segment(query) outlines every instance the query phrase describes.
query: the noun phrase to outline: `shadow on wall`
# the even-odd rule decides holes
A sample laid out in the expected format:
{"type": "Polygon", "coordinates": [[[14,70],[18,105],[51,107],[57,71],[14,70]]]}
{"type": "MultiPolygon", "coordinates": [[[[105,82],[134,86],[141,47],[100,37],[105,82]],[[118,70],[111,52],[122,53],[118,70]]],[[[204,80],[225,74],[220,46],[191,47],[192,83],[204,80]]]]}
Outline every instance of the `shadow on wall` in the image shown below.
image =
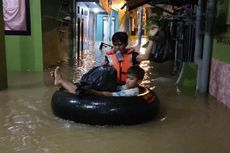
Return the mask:
{"type": "Polygon", "coordinates": [[[69,52],[70,48],[69,46],[71,39],[70,41],[69,34],[69,29],[68,25],[63,25],[61,29],[60,28],[60,20],[61,22],[59,15],[61,3],[60,1],[53,0],[45,1],[47,0],[42,0],[41,2],[42,22],[42,29],[43,57],[43,64],[45,69],[49,67],[54,65],[58,65],[63,62],[67,62],[69,58],[69,52]]]}

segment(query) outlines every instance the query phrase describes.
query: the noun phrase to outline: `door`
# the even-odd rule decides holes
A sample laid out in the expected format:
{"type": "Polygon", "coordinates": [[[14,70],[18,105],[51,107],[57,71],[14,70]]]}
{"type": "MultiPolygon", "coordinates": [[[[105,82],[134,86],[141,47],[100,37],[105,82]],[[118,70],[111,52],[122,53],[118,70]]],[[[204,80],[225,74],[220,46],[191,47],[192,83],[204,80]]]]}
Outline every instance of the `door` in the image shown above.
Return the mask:
{"type": "Polygon", "coordinates": [[[108,40],[109,42],[109,35],[108,22],[108,18],[109,17],[105,16],[103,18],[103,41],[107,42],[108,40]]]}

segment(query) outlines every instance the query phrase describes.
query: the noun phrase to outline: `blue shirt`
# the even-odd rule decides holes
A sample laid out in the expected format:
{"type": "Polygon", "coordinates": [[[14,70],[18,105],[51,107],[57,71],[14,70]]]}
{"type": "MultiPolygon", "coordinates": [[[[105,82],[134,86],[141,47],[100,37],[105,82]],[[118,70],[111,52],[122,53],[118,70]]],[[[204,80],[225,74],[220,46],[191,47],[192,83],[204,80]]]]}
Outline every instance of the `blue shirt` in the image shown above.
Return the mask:
{"type": "Polygon", "coordinates": [[[139,88],[138,87],[127,89],[127,86],[125,85],[121,86],[118,86],[117,89],[119,91],[113,92],[112,91],[112,96],[135,96],[139,94],[139,88]]]}

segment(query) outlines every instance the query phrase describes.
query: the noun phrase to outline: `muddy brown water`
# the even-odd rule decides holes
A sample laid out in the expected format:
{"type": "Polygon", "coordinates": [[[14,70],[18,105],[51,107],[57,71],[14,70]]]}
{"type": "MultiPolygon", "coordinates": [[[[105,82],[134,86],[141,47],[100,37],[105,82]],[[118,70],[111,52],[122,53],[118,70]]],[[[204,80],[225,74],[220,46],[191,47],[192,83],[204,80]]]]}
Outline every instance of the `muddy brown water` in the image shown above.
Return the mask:
{"type": "MultiPolygon", "coordinates": [[[[142,65],[148,72],[143,83],[146,86],[154,88],[160,100],[160,109],[158,114],[154,120],[141,124],[129,126],[93,126],[66,121],[58,118],[53,115],[50,104],[52,95],[58,88],[53,85],[52,80],[49,76],[49,70],[42,72],[12,72],[8,74],[9,88],[0,92],[0,152],[3,153],[206,153],[230,153],[230,148],[229,144],[230,138],[230,110],[225,106],[210,96],[197,94],[193,88],[180,88],[179,92],[174,83],[176,78],[170,75],[167,69],[169,68],[167,64],[159,66],[145,61],[142,65]]],[[[82,66],[69,66],[68,64],[61,67],[62,74],[71,80],[80,78],[80,75],[95,64],[84,64],[84,59],[82,66]]],[[[86,59],[96,60],[95,56],[88,56],[86,59]]]]}

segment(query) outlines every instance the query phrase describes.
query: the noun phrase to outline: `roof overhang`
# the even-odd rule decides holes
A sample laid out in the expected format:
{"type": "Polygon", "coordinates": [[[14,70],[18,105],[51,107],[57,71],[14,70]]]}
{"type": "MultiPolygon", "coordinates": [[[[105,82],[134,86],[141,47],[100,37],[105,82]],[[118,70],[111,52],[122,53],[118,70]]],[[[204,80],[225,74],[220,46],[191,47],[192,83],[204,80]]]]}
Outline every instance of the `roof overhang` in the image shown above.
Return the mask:
{"type": "Polygon", "coordinates": [[[92,2],[99,3],[100,0],[78,0],[75,2],[92,2]]]}
{"type": "Polygon", "coordinates": [[[165,4],[177,6],[181,6],[189,4],[197,4],[198,0],[126,0],[127,6],[129,11],[134,9],[140,6],[147,4],[157,5],[158,4],[165,4]]]}
{"type": "Polygon", "coordinates": [[[108,0],[77,0],[77,2],[83,2],[89,5],[91,5],[89,4],[93,2],[97,4],[102,8],[108,13],[112,12],[111,11],[111,8],[108,0]]]}

